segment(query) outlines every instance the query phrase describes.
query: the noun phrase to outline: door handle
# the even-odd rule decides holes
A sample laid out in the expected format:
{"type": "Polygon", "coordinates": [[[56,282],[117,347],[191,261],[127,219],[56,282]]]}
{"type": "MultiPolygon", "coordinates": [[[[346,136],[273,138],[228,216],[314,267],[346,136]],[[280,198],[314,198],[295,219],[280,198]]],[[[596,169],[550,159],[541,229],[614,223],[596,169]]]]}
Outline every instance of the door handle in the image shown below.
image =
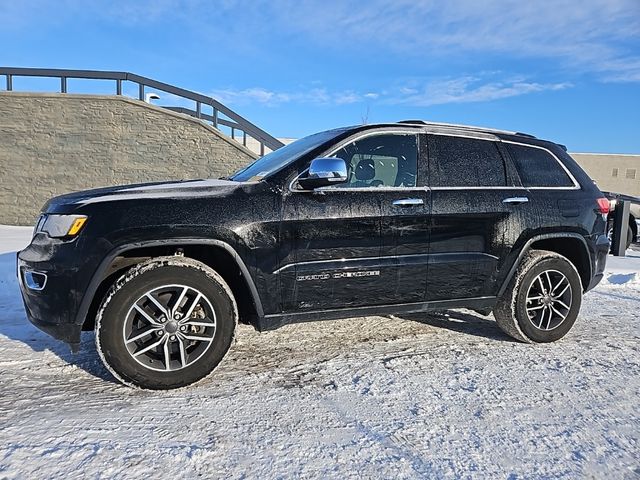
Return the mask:
{"type": "Polygon", "coordinates": [[[526,203],[530,200],[526,197],[522,196],[523,197],[511,197],[503,199],[502,203],[507,204],[512,204],[516,205],[519,204],[526,203]]]}
{"type": "Polygon", "coordinates": [[[410,206],[416,206],[423,205],[424,203],[423,199],[417,198],[405,198],[407,199],[402,199],[393,201],[392,204],[395,206],[405,207],[410,206]]]}

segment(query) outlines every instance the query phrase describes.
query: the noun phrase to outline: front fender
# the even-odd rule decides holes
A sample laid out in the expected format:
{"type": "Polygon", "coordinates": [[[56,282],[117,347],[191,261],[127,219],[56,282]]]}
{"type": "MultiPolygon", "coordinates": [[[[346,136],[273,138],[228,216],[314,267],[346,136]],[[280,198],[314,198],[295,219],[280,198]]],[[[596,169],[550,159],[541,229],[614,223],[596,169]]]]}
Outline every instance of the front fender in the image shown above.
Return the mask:
{"type": "Polygon", "coordinates": [[[82,325],[85,321],[90,308],[98,289],[105,278],[110,267],[115,259],[129,251],[150,247],[162,247],[196,245],[209,246],[223,249],[231,255],[241,271],[251,295],[259,318],[265,315],[258,292],[252,277],[244,261],[233,246],[223,240],[188,237],[175,237],[161,240],[143,240],[130,243],[122,244],[114,248],[104,257],[95,271],[90,281],[77,311],[75,321],[75,325],[82,325]]]}

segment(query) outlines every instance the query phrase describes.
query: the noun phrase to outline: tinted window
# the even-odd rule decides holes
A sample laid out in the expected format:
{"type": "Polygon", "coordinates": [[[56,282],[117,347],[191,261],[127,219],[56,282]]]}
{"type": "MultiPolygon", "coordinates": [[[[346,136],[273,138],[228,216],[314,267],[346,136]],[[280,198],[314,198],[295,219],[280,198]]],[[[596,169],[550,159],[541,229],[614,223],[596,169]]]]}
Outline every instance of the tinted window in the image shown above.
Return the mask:
{"type": "Polygon", "coordinates": [[[450,187],[465,186],[474,187],[491,186],[504,186],[506,182],[505,165],[497,146],[493,141],[438,135],[429,135],[429,160],[430,186],[442,186],[450,187]]]}
{"type": "Polygon", "coordinates": [[[521,180],[524,187],[555,187],[574,186],[573,182],[555,158],[548,152],[542,149],[513,144],[505,143],[513,160],[521,180]]]}
{"type": "Polygon", "coordinates": [[[416,186],[417,150],[417,143],[416,136],[412,134],[381,134],[366,137],[348,144],[332,156],[344,159],[348,167],[348,181],[335,187],[412,187],[416,186]]]}

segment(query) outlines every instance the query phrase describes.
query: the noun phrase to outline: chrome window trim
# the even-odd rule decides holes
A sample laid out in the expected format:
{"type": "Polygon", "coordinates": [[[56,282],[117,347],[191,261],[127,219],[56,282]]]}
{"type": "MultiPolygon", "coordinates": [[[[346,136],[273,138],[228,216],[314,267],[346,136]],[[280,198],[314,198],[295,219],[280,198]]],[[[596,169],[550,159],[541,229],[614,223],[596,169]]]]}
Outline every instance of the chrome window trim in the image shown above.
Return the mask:
{"type": "Polygon", "coordinates": [[[349,143],[357,141],[370,136],[385,134],[412,135],[417,135],[425,130],[420,128],[410,129],[400,127],[396,129],[388,129],[372,130],[364,132],[361,132],[345,139],[338,143],[334,148],[323,155],[329,157],[349,143]]]}
{"type": "Polygon", "coordinates": [[[579,190],[582,188],[578,185],[573,185],[575,186],[557,187],[524,187],[530,190],[579,190]]]}
{"type": "Polygon", "coordinates": [[[572,190],[581,189],[581,186],[570,171],[558,157],[550,150],[544,147],[536,145],[527,144],[525,143],[507,140],[501,140],[502,143],[505,143],[517,145],[525,147],[539,149],[544,151],[551,155],[561,167],[564,172],[568,175],[574,186],[567,186],[555,187],[543,186],[523,187],[532,190],[572,190]]]}
{"type": "Polygon", "coordinates": [[[304,192],[313,192],[314,190],[299,189],[295,189],[293,186],[299,178],[303,175],[308,172],[309,168],[306,168],[291,181],[288,186],[288,189],[290,193],[304,192]]]}
{"type": "MultiPolygon", "coordinates": [[[[553,152],[546,148],[541,146],[501,139],[497,137],[490,138],[486,138],[482,136],[473,136],[455,133],[457,134],[443,132],[439,133],[435,133],[427,131],[428,134],[446,136],[451,136],[504,143],[509,143],[526,147],[544,150],[554,158],[569,177],[574,186],[563,186],[559,187],[541,186],[530,187],[520,186],[440,186],[436,187],[430,186],[430,190],[436,191],[447,190],[511,190],[515,189],[534,190],[577,190],[582,189],[580,185],[572,174],[557,156],[553,152]]],[[[504,157],[502,161],[507,161],[504,157]]]]}
{"type": "Polygon", "coordinates": [[[342,191],[357,192],[365,192],[369,191],[386,192],[399,192],[422,191],[428,191],[429,187],[424,186],[418,187],[346,187],[328,186],[326,187],[320,187],[314,190],[315,192],[323,194],[327,192],[338,192],[342,191]]]}
{"type": "Polygon", "coordinates": [[[527,188],[520,186],[453,186],[449,187],[445,186],[438,187],[430,187],[430,190],[434,191],[451,190],[523,190],[527,191],[527,188]]]}
{"type": "MultiPolygon", "coordinates": [[[[424,128],[417,128],[409,129],[400,127],[397,128],[374,130],[358,133],[343,140],[326,153],[321,154],[319,157],[330,157],[346,145],[370,136],[387,134],[408,135],[412,135],[416,136],[416,145],[418,148],[418,157],[419,155],[419,146],[417,142],[419,134],[424,132],[424,128]]],[[[309,168],[307,167],[290,182],[288,186],[289,193],[300,193],[319,192],[324,193],[328,191],[378,191],[382,190],[389,191],[408,191],[409,189],[418,190],[423,190],[427,187],[393,187],[389,186],[379,187],[320,187],[313,190],[296,189],[292,187],[298,179],[307,172],[309,168]]],[[[418,164],[416,164],[416,179],[417,181],[418,164]]]]}
{"type": "MultiPolygon", "coordinates": [[[[433,128],[433,125],[416,125],[416,129],[405,129],[401,128],[393,129],[374,130],[354,135],[342,141],[335,148],[320,156],[331,156],[347,144],[369,136],[380,134],[399,134],[404,135],[408,134],[417,135],[424,133],[431,135],[447,136],[514,144],[526,147],[539,149],[545,151],[555,159],[572,182],[574,186],[562,186],[558,187],[542,186],[527,187],[523,186],[443,186],[434,187],[430,186],[418,187],[324,187],[315,190],[323,193],[330,191],[378,191],[382,190],[405,191],[420,191],[425,190],[429,191],[458,190],[561,190],[580,190],[582,187],[572,174],[558,157],[550,150],[542,146],[502,139],[489,133],[479,132],[467,132],[447,131],[448,126],[444,125],[440,128],[433,128]]],[[[314,190],[293,189],[293,184],[309,169],[307,168],[291,181],[288,188],[291,193],[308,193],[314,190]]]]}
{"type": "Polygon", "coordinates": [[[454,190],[523,190],[527,191],[534,190],[574,190],[582,188],[580,187],[573,186],[561,187],[535,187],[513,186],[485,186],[487,187],[479,186],[462,186],[450,187],[443,186],[439,187],[429,187],[429,190],[433,191],[454,190]]]}
{"type": "Polygon", "coordinates": [[[425,132],[430,135],[447,136],[480,140],[499,142],[500,138],[494,135],[488,133],[480,132],[470,132],[448,131],[445,129],[435,129],[425,128],[425,132]]]}

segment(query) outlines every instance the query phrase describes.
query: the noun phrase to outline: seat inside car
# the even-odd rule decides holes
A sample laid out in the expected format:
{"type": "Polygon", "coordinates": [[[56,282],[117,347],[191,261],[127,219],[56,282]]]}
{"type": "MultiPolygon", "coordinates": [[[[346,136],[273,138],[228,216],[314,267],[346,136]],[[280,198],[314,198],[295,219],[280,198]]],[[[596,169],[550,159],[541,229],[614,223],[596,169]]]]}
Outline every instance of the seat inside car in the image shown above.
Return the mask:
{"type": "Polygon", "coordinates": [[[359,187],[378,186],[383,183],[379,180],[372,182],[376,174],[374,158],[366,157],[359,161],[355,168],[354,174],[356,181],[350,185],[354,187],[359,187]]]}
{"type": "Polygon", "coordinates": [[[403,155],[397,159],[398,170],[394,184],[395,187],[413,187],[416,185],[416,181],[415,164],[413,164],[403,155]]]}

